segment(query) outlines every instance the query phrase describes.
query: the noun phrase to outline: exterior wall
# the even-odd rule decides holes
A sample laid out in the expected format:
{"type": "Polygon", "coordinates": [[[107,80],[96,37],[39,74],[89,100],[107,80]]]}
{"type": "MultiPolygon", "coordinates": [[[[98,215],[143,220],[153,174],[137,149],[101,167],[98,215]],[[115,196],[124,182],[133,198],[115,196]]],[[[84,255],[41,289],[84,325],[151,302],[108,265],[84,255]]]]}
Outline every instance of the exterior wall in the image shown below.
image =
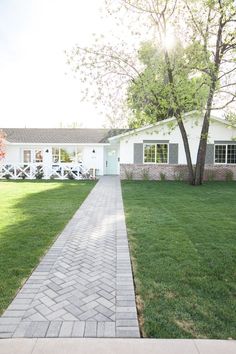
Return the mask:
{"type": "MultiPolygon", "coordinates": [[[[168,180],[187,180],[188,174],[187,166],[183,165],[145,164],[120,164],[120,178],[123,179],[146,180],[144,179],[157,180],[165,179],[168,180]]],[[[230,179],[236,180],[236,165],[206,165],[205,168],[204,180],[232,180],[230,179]]]]}
{"type": "Polygon", "coordinates": [[[6,153],[5,158],[3,160],[4,163],[17,163],[21,162],[21,151],[19,147],[20,146],[14,146],[6,145],[5,149],[6,153]]]}
{"type": "Polygon", "coordinates": [[[92,146],[87,146],[83,147],[82,158],[83,163],[86,168],[94,168],[98,170],[97,172],[99,176],[104,174],[104,147],[102,146],[94,146],[90,145],[92,146]],[[93,154],[93,149],[96,152],[94,153],[93,154]]]}
{"type": "MultiPolygon", "coordinates": [[[[172,128],[166,123],[164,123],[159,125],[140,132],[135,132],[131,135],[121,138],[120,143],[120,160],[121,164],[134,164],[134,144],[143,143],[144,140],[168,140],[170,144],[178,144],[178,164],[186,164],[186,160],[184,148],[181,135],[178,126],[172,127],[172,128]]],[[[187,117],[185,121],[185,125],[188,136],[192,160],[194,165],[196,163],[197,151],[198,147],[201,128],[202,118],[196,118],[187,117]]],[[[210,127],[209,134],[208,144],[214,144],[214,141],[222,140],[229,141],[236,137],[236,129],[229,129],[229,127],[219,122],[212,120],[210,127]]]]}
{"type": "Polygon", "coordinates": [[[47,163],[49,159],[51,162],[52,158],[51,148],[50,146],[42,145],[33,145],[28,144],[23,145],[19,144],[20,145],[14,145],[6,144],[6,153],[4,161],[3,160],[4,163],[19,164],[23,163],[23,150],[32,149],[38,150],[42,150],[43,154],[43,157],[46,163],[47,163]],[[46,151],[47,150],[50,152],[46,153],[46,151]]]}
{"type": "MultiPolygon", "coordinates": [[[[23,150],[31,149],[35,149],[42,150],[43,154],[43,163],[46,165],[52,165],[52,145],[33,145],[27,144],[21,145],[23,144],[16,145],[6,144],[6,155],[2,163],[7,164],[23,164],[23,150]]],[[[104,175],[104,147],[102,144],[101,146],[94,144],[96,145],[77,145],[82,153],[82,161],[84,166],[88,169],[93,168],[97,169],[99,175],[104,175]],[[95,153],[92,153],[94,149],[95,153]]],[[[61,148],[69,148],[77,146],[75,145],[59,145],[53,145],[61,148]]]]}

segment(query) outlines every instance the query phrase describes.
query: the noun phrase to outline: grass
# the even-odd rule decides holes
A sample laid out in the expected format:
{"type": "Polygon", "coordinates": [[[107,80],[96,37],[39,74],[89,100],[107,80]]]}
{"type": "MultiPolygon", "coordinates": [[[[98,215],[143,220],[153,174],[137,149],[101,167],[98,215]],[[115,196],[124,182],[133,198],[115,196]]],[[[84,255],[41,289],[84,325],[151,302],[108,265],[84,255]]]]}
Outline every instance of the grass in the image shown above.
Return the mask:
{"type": "Polygon", "coordinates": [[[86,197],[94,185],[93,181],[24,181],[1,181],[0,184],[0,257],[0,314],[7,307],[25,280],[30,274],[46,251],[53,242],[58,234],[70,219],[86,197]]]}
{"type": "Polygon", "coordinates": [[[136,295],[139,308],[139,316],[144,336],[164,338],[231,338],[236,339],[236,204],[236,182],[211,182],[199,187],[193,187],[180,182],[127,181],[122,183],[123,194],[127,224],[135,277],[136,295]]]}

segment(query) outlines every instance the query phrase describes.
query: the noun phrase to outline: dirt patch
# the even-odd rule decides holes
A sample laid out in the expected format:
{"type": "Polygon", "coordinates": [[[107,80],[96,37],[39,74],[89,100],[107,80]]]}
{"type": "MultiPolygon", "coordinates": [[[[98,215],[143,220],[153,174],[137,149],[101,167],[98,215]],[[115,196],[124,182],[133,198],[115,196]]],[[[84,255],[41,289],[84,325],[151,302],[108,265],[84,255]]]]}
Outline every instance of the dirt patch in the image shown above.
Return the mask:
{"type": "Polygon", "coordinates": [[[202,336],[198,336],[200,335],[196,333],[198,332],[196,331],[194,323],[192,321],[182,320],[175,320],[175,323],[182,329],[186,332],[190,334],[195,338],[203,338],[202,336]]]}
{"type": "Polygon", "coordinates": [[[140,327],[141,337],[146,337],[146,335],[144,329],[144,315],[143,317],[144,304],[140,296],[141,295],[136,295],[136,303],[138,316],[139,326],[140,327]]]}

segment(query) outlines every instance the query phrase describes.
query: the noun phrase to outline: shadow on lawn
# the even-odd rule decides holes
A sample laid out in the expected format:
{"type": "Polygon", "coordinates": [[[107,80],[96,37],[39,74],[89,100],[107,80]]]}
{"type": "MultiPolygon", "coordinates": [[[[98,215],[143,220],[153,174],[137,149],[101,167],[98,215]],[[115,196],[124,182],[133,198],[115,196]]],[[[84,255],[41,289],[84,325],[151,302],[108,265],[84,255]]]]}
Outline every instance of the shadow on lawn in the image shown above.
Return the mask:
{"type": "MultiPolygon", "coordinates": [[[[43,181],[38,182],[20,181],[16,183],[26,188],[28,195],[21,199],[9,209],[10,215],[14,217],[15,221],[1,230],[0,239],[0,314],[6,308],[15,295],[18,289],[30,274],[57,236],[62,230],[82,203],[94,185],[92,181],[67,181],[57,182],[51,181],[47,182],[43,181]],[[45,184],[45,189],[38,192],[34,185],[38,185],[42,188],[45,184]],[[32,193],[28,191],[32,189],[32,193]]],[[[17,182],[13,181],[8,184],[17,182]]]]}

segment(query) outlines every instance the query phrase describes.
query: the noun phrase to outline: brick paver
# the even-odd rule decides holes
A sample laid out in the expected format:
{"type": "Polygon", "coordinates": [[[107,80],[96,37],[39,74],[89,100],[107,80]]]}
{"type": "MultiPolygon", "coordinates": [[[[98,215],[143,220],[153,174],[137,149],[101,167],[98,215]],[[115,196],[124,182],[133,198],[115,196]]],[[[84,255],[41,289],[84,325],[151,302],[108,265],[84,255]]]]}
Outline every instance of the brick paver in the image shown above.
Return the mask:
{"type": "Polygon", "coordinates": [[[4,338],[9,337],[139,337],[139,331],[135,301],[134,289],[121,192],[119,177],[102,177],[35,270],[0,319],[0,337],[4,338]]]}

